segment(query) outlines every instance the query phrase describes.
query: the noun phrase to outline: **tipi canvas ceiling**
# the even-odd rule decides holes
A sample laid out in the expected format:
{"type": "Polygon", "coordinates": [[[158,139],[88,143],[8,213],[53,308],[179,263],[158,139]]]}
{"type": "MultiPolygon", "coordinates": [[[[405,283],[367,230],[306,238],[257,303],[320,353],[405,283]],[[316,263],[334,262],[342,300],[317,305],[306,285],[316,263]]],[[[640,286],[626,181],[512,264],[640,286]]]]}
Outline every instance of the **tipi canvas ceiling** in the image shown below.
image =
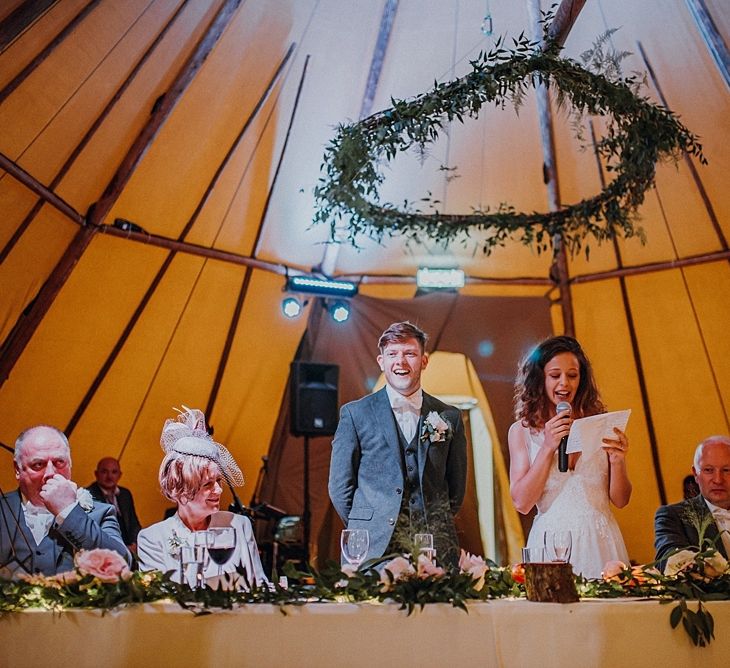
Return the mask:
{"type": "MultiPolygon", "coordinates": [[[[165,504],[156,488],[160,427],[179,404],[202,408],[252,481],[273,438],[290,366],[308,321],[283,319],[279,308],[286,271],[308,271],[322,262],[328,230],[310,226],[322,154],[337,124],[357,119],[364,107],[375,111],[469,71],[469,61],[502,34],[515,37],[532,26],[526,0],[59,0],[11,0],[0,7],[0,441],[10,446],[21,429],[42,421],[70,431],[76,481],[88,482],[101,455],[121,456],[125,484],[134,490],[143,524],[158,520],[165,504]],[[379,42],[385,53],[374,84],[369,78],[379,42]],[[487,37],[479,30],[486,10],[492,14],[495,34],[487,37]],[[383,13],[394,12],[383,44],[383,13]],[[117,218],[132,222],[131,231],[112,227],[117,218]]],[[[634,498],[618,516],[634,559],[650,559],[652,513],[661,500],[678,500],[695,443],[711,433],[730,433],[730,271],[727,239],[730,234],[730,99],[727,79],[730,8],[724,0],[587,0],[565,44],[565,54],[576,58],[610,27],[615,50],[631,52],[623,68],[648,73],[644,94],[670,107],[700,137],[710,164],[663,165],[641,211],[647,244],[632,240],[603,245],[569,261],[575,332],[589,352],[608,407],[634,409],[629,429],[634,498]],[[717,62],[695,17],[699,7],[715,28],[717,62]]],[[[387,166],[383,197],[396,202],[433,193],[450,213],[507,201],[522,211],[548,209],[535,100],[530,95],[521,110],[487,108],[475,119],[452,125],[423,162],[406,154],[387,166]]],[[[552,298],[549,257],[512,243],[485,258],[473,242],[450,248],[410,246],[393,239],[381,246],[363,239],[360,249],[340,247],[331,273],[362,278],[361,292],[373,298],[411,298],[419,265],[460,266],[470,278],[463,296],[552,298]]],[[[601,189],[601,173],[591,150],[582,150],[562,112],[556,112],[554,135],[562,202],[574,202],[601,189]]],[[[9,453],[0,473],[3,490],[15,485],[9,453]]],[[[556,333],[563,329],[560,309],[546,301],[556,333]]],[[[520,318],[506,325],[520,332],[520,318]]]]}

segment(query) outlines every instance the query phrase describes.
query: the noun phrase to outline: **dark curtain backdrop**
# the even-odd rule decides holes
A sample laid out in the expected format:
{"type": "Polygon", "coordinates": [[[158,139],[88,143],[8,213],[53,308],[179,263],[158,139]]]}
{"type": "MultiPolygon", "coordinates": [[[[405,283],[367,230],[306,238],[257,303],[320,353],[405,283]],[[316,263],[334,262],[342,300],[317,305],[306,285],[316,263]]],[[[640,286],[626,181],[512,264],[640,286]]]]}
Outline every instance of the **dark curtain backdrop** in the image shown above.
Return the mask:
{"type": "MultiPolygon", "coordinates": [[[[389,300],[358,296],[351,300],[351,316],[345,323],[335,323],[328,314],[325,301],[318,299],[312,304],[308,326],[297,352],[297,360],[339,364],[339,405],[354,400],[371,391],[380,374],[376,360],[378,338],[388,324],[408,319],[429,333],[428,351],[460,352],[470,358],[476,369],[491,407],[505,458],[508,462],[506,435],[512,420],[512,398],[515,373],[519,359],[538,341],[551,334],[550,304],[546,298],[494,297],[473,297],[441,292],[421,295],[408,300],[389,300]]],[[[287,387],[270,448],[267,474],[264,478],[259,499],[295,515],[301,514],[303,505],[303,438],[289,435],[290,395],[287,387]]],[[[339,533],[342,526],[329,501],[327,487],[332,437],[310,438],[310,491],[312,555],[318,555],[318,559],[339,558],[339,533]]],[[[270,540],[272,527],[260,521],[257,530],[259,540],[264,543],[270,540]]]]}

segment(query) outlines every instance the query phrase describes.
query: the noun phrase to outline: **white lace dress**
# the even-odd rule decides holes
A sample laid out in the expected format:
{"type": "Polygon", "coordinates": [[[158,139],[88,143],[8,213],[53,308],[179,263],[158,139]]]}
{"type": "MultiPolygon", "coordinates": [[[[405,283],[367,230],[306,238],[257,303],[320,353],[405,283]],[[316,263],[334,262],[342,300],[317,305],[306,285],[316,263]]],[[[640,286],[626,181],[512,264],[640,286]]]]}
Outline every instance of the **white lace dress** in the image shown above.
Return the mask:
{"type": "MultiPolygon", "coordinates": [[[[528,538],[528,547],[547,547],[547,557],[552,559],[552,533],[568,530],[572,532],[572,547],[570,561],[576,574],[580,573],[587,578],[599,578],[604,565],[608,560],[619,560],[628,564],[629,558],[619,527],[610,509],[608,493],[608,458],[603,450],[599,449],[591,455],[580,454],[574,470],[562,473],[557,469],[557,452],[543,492],[536,505],[538,510],[528,538]]],[[[525,432],[525,439],[528,444],[530,463],[534,461],[544,440],[544,431],[535,432],[526,427],[519,425],[525,432]]]]}

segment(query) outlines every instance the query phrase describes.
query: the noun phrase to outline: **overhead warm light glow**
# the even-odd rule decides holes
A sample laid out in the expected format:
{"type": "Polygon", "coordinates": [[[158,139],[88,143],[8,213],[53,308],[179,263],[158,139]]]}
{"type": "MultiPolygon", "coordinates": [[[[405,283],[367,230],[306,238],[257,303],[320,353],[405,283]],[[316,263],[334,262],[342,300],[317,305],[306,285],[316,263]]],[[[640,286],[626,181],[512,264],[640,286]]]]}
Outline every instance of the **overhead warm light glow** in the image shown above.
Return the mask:
{"type": "Polygon", "coordinates": [[[346,302],[338,301],[333,304],[330,308],[330,313],[332,317],[335,322],[341,323],[346,321],[350,315],[350,306],[346,302]]]}
{"type": "Polygon", "coordinates": [[[281,305],[282,311],[286,317],[290,318],[294,318],[300,315],[302,311],[302,305],[300,301],[295,297],[287,297],[283,300],[281,305]]]}
{"type": "Polygon", "coordinates": [[[288,278],[286,288],[288,291],[295,292],[342,296],[350,297],[355,295],[358,289],[357,284],[350,281],[333,280],[311,276],[293,276],[288,278]]]}
{"type": "Polygon", "coordinates": [[[443,269],[422,267],[418,269],[416,279],[418,288],[437,289],[452,289],[464,287],[465,282],[465,276],[463,270],[457,269],[443,269]]]}

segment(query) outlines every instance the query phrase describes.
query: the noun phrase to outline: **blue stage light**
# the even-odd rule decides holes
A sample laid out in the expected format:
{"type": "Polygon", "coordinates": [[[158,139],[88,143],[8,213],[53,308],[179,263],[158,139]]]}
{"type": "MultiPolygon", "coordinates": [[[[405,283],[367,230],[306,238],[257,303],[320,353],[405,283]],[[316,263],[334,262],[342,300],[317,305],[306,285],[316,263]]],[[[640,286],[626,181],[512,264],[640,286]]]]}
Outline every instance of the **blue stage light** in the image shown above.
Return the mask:
{"type": "Polygon", "coordinates": [[[282,302],[281,306],[283,314],[289,318],[296,318],[301,314],[303,307],[300,301],[295,297],[289,297],[285,298],[282,302]]]}

